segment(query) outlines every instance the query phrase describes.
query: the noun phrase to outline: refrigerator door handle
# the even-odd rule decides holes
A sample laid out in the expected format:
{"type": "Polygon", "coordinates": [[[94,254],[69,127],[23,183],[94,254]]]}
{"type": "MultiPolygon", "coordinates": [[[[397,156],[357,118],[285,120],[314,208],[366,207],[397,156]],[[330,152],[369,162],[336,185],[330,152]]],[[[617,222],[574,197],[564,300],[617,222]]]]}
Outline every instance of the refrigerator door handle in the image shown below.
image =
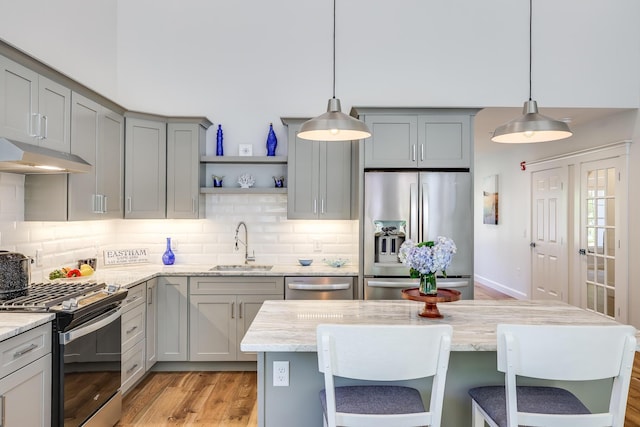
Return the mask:
{"type": "Polygon", "coordinates": [[[429,194],[428,189],[426,183],[420,183],[420,208],[421,212],[420,235],[420,241],[425,241],[433,236],[427,236],[426,230],[428,230],[429,224],[429,194]]]}
{"type": "Polygon", "coordinates": [[[409,219],[409,237],[413,242],[418,243],[418,215],[417,184],[413,183],[414,184],[410,184],[410,196],[409,219]]]}

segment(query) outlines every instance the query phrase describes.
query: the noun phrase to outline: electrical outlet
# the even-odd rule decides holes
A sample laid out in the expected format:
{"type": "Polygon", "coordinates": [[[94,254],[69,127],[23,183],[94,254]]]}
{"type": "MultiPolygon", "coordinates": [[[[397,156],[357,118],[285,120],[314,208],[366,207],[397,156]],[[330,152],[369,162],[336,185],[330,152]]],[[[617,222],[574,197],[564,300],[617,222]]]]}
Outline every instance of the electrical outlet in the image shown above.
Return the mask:
{"type": "Polygon", "coordinates": [[[35,257],[35,261],[36,267],[42,267],[42,249],[37,249],[36,252],[35,257]]]}
{"type": "Polygon", "coordinates": [[[319,240],[313,240],[313,251],[316,252],[322,252],[322,242],[319,240]]]}
{"type": "Polygon", "coordinates": [[[289,387],[289,361],[273,361],[273,387],[289,387]]]}

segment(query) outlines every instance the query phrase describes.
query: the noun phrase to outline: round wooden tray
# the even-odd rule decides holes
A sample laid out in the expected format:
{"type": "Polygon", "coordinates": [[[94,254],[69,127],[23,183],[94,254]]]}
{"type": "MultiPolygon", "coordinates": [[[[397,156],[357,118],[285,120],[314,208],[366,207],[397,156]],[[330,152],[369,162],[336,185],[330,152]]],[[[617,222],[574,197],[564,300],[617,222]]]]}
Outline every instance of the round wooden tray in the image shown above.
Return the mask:
{"type": "Polygon", "coordinates": [[[438,288],[437,295],[421,295],[418,288],[402,289],[402,297],[405,299],[425,302],[425,307],[418,315],[422,317],[433,318],[443,318],[437,307],[437,302],[447,302],[458,301],[460,298],[460,292],[456,290],[443,288],[438,288]]]}

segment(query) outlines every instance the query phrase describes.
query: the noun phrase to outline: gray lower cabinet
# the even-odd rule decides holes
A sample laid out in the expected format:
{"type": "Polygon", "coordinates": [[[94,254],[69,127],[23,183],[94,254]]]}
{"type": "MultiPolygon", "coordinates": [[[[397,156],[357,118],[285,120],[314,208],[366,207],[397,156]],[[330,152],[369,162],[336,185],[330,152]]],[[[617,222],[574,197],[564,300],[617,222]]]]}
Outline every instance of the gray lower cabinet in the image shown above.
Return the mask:
{"type": "Polygon", "coordinates": [[[3,56],[0,56],[0,136],[68,153],[70,148],[70,118],[71,90],[3,56]]]}
{"type": "Polygon", "coordinates": [[[287,218],[292,219],[352,219],[351,185],[352,173],[352,156],[353,142],[338,142],[310,141],[297,138],[298,131],[304,120],[300,119],[282,119],[288,127],[288,134],[290,143],[288,147],[288,205],[287,218]]]}
{"type": "Polygon", "coordinates": [[[167,183],[166,218],[191,219],[201,217],[200,212],[200,176],[201,170],[200,159],[205,153],[206,130],[211,124],[208,120],[198,119],[187,121],[176,122],[171,119],[168,125],[167,148],[167,183]]]}
{"type": "Polygon", "coordinates": [[[157,291],[157,309],[159,314],[157,324],[157,359],[159,362],[166,361],[188,361],[188,290],[189,278],[185,277],[174,277],[168,276],[158,278],[157,291]]]}
{"type": "Polygon", "coordinates": [[[372,136],[362,142],[364,149],[364,168],[470,168],[472,164],[472,123],[476,110],[452,109],[411,110],[397,109],[357,109],[360,119],[364,120],[372,132],[372,136]]]}
{"type": "Polygon", "coordinates": [[[146,283],[142,283],[130,288],[127,297],[122,305],[122,321],[121,325],[122,343],[122,360],[121,391],[123,395],[140,380],[145,375],[145,330],[146,316],[145,312],[146,290],[146,283]]]}
{"type": "Polygon", "coordinates": [[[122,115],[118,114],[75,92],[72,95],[72,126],[71,153],[79,156],[94,166],[90,172],[81,174],[69,174],[68,209],[68,220],[118,219],[123,217],[124,138],[124,119],[122,115]]]}
{"type": "Polygon", "coordinates": [[[240,342],[264,301],[284,298],[284,283],[282,277],[243,277],[212,277],[192,278],[190,283],[189,348],[189,361],[256,361],[256,354],[240,352],[240,342]]]}
{"type": "Polygon", "coordinates": [[[161,219],[166,217],[166,181],[167,125],[165,120],[158,118],[158,119],[131,117],[127,112],[125,122],[125,210],[124,217],[134,219],[161,219]]]}
{"type": "Polygon", "coordinates": [[[49,323],[25,332],[0,343],[0,399],[2,403],[2,426],[51,426],[51,380],[52,370],[51,347],[51,324],[49,323]]]}
{"type": "Polygon", "coordinates": [[[158,335],[157,331],[158,313],[158,279],[154,278],[146,282],[146,329],[145,327],[146,335],[145,370],[148,371],[157,361],[157,347],[158,335]]]}

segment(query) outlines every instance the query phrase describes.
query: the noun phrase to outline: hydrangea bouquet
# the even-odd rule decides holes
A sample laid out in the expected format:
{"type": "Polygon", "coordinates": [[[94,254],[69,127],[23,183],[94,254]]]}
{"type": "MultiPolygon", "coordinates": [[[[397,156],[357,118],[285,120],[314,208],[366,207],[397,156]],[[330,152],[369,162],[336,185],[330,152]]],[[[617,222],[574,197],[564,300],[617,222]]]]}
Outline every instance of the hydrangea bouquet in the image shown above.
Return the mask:
{"type": "Polygon", "coordinates": [[[420,278],[420,293],[428,295],[437,294],[436,277],[436,272],[441,271],[446,278],[446,269],[448,268],[457,249],[453,240],[439,235],[436,240],[423,242],[416,244],[410,240],[406,240],[400,248],[399,253],[399,260],[404,264],[410,267],[410,276],[413,278],[420,278]]]}

